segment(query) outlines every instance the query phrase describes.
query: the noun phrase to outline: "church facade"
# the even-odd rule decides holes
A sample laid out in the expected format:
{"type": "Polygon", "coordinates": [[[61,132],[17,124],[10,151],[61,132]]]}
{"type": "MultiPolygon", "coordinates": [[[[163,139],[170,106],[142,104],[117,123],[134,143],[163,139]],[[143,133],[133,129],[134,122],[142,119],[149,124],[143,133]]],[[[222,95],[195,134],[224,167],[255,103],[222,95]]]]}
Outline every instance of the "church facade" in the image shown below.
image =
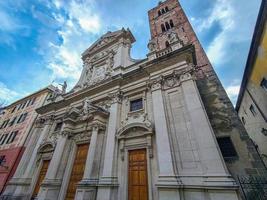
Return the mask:
{"type": "Polygon", "coordinates": [[[236,200],[241,198],[238,183],[235,178],[239,175],[245,175],[250,173],[265,174],[264,167],[258,160],[255,148],[250,142],[242,125],[232,107],[193,30],[177,0],[167,0],[148,12],[151,32],[151,39],[148,44],[149,52],[146,59],[135,60],[130,57],[130,48],[135,39],[129,29],[106,33],[82,54],[83,68],[80,79],[73,89],[64,94],[56,94],[37,110],[40,116],[32,129],[32,135],[18,168],[3,194],[1,199],[35,199],[42,200],[53,199],[132,200],[151,200],[190,199],[209,200],[228,199],[236,200]]]}

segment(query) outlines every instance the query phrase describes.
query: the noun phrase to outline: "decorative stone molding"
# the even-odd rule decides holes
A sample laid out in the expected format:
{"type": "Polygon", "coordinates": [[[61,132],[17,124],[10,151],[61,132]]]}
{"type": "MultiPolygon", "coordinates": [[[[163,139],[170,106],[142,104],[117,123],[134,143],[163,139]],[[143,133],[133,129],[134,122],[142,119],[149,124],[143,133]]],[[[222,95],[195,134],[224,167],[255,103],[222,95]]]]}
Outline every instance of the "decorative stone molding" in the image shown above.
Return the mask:
{"type": "Polygon", "coordinates": [[[117,138],[119,142],[119,149],[121,157],[121,160],[124,160],[124,153],[126,148],[131,147],[140,147],[140,145],[147,148],[148,149],[149,157],[151,158],[153,157],[152,142],[153,129],[151,124],[148,126],[147,124],[139,123],[133,123],[119,129],[117,134],[117,138]],[[139,138],[143,138],[142,142],[138,141],[135,142],[133,141],[139,138]]]}
{"type": "Polygon", "coordinates": [[[73,135],[72,135],[71,139],[77,143],[86,142],[90,140],[91,134],[87,131],[80,133],[73,135]]]}
{"type": "Polygon", "coordinates": [[[162,88],[163,81],[163,77],[161,76],[151,81],[150,86],[151,84],[151,91],[153,91],[158,90],[162,88]]]}
{"type": "Polygon", "coordinates": [[[92,125],[92,130],[94,131],[105,130],[106,128],[107,127],[103,124],[98,122],[93,122],[92,125]]]}
{"type": "Polygon", "coordinates": [[[118,92],[110,93],[109,92],[108,96],[111,101],[111,104],[116,103],[122,103],[123,95],[122,91],[116,91],[118,92]]]}
{"type": "Polygon", "coordinates": [[[35,122],[35,127],[38,128],[42,128],[43,127],[45,122],[45,118],[41,117],[38,117],[35,122]]]}
{"type": "Polygon", "coordinates": [[[44,124],[47,125],[52,125],[55,119],[55,115],[48,115],[50,116],[46,116],[44,117],[45,121],[44,124]]]}

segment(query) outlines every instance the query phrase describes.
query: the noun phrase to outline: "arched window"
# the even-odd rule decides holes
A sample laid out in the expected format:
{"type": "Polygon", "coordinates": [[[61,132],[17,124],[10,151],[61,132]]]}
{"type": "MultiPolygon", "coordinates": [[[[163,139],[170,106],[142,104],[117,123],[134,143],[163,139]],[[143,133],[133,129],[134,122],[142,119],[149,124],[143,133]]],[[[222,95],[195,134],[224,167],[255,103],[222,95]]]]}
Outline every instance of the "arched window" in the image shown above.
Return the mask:
{"type": "Polygon", "coordinates": [[[167,12],[169,11],[169,10],[167,6],[165,8],[166,13],[167,12]]]}
{"type": "Polygon", "coordinates": [[[170,26],[168,22],[165,22],[166,30],[169,30],[170,28],[170,26]]]}
{"type": "Polygon", "coordinates": [[[158,14],[159,17],[161,15],[161,11],[159,9],[158,14]]]}
{"type": "Polygon", "coordinates": [[[166,41],[165,44],[165,45],[167,49],[170,45],[168,41],[166,41]]]}
{"type": "Polygon", "coordinates": [[[185,32],[184,28],[182,26],[182,31],[185,32]]]}
{"type": "Polygon", "coordinates": [[[173,28],[174,26],[172,19],[170,21],[170,27],[173,28]]]}
{"type": "Polygon", "coordinates": [[[163,32],[167,31],[166,30],[164,24],[161,24],[162,33],[163,32]]]}
{"type": "Polygon", "coordinates": [[[162,15],[164,12],[165,14],[165,11],[163,7],[161,10],[162,15]]]}

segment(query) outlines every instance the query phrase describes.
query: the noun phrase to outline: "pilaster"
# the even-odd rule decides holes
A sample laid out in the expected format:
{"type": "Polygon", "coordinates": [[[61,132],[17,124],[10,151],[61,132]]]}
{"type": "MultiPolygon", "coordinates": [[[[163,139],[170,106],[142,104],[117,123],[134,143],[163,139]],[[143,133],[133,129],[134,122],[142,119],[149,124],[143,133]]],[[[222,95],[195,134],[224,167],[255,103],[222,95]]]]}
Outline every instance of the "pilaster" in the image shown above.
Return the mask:
{"type": "Polygon", "coordinates": [[[117,93],[110,94],[111,102],[109,119],[107,131],[106,147],[105,148],[104,163],[102,175],[99,181],[97,200],[106,200],[110,199],[111,192],[112,188],[117,187],[118,185],[118,180],[117,175],[113,173],[114,169],[113,166],[115,154],[116,138],[115,136],[120,116],[120,112],[122,97],[122,93],[120,92],[115,92],[117,93]]]}
{"type": "Polygon", "coordinates": [[[92,171],[93,173],[93,169],[94,159],[96,155],[97,141],[98,135],[101,131],[105,130],[105,126],[102,124],[95,122],[93,122],[92,127],[92,131],[89,148],[88,150],[85,168],[83,178],[79,183],[77,187],[77,189],[75,197],[76,200],[95,199],[96,193],[96,186],[98,183],[98,177],[94,177],[92,171]]]}
{"type": "Polygon", "coordinates": [[[180,182],[176,175],[174,174],[173,163],[170,146],[168,129],[167,125],[166,116],[162,91],[162,78],[159,78],[153,81],[151,87],[153,112],[154,116],[155,130],[157,150],[158,170],[159,170],[158,179],[156,185],[158,188],[159,199],[166,199],[167,196],[170,199],[179,199],[179,193],[177,188],[179,188],[180,182]]]}

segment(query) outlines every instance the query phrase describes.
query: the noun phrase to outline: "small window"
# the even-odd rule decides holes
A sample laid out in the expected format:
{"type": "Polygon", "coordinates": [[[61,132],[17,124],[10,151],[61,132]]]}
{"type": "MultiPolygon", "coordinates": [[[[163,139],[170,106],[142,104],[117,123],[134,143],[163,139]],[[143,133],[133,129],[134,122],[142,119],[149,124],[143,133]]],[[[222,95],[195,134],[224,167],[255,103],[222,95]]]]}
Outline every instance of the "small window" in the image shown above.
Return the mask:
{"type": "Polygon", "coordinates": [[[21,109],[24,109],[25,105],[26,107],[27,102],[26,100],[22,105],[21,109]]]}
{"type": "Polygon", "coordinates": [[[166,30],[164,24],[161,24],[162,33],[163,32],[167,31],[166,30]]]}
{"type": "Polygon", "coordinates": [[[158,14],[159,17],[161,15],[161,11],[159,9],[158,14]]]}
{"type": "Polygon", "coordinates": [[[11,132],[11,133],[8,139],[7,140],[6,144],[12,143],[15,139],[18,132],[19,131],[15,131],[11,132]]]}
{"type": "Polygon", "coordinates": [[[245,125],[246,123],[245,118],[243,116],[241,119],[243,124],[245,125]]]}
{"type": "Polygon", "coordinates": [[[63,122],[58,122],[60,123],[57,123],[55,128],[54,131],[60,131],[62,126],[63,122]]]}
{"type": "Polygon", "coordinates": [[[224,158],[229,158],[236,157],[237,155],[236,151],[232,142],[230,138],[231,137],[224,137],[220,138],[217,138],[218,143],[221,151],[224,158]]]}
{"type": "Polygon", "coordinates": [[[25,114],[21,114],[17,121],[17,123],[23,123],[21,122],[25,121],[26,118],[28,113],[23,113],[25,114]]]}
{"type": "Polygon", "coordinates": [[[167,12],[169,11],[169,10],[167,6],[165,8],[166,13],[167,12]]]}
{"type": "Polygon", "coordinates": [[[16,107],[15,105],[11,111],[12,114],[16,109],[17,105],[16,107]]]}
{"type": "Polygon", "coordinates": [[[131,101],[130,102],[130,111],[132,111],[130,112],[139,110],[143,109],[143,102],[142,98],[138,99],[135,100],[131,101]]]}
{"type": "Polygon", "coordinates": [[[0,166],[3,166],[6,161],[6,159],[5,155],[1,155],[0,158],[0,166]]]}
{"type": "Polygon", "coordinates": [[[7,138],[8,134],[4,134],[4,135],[0,143],[0,145],[3,145],[5,142],[7,138]]]}
{"type": "Polygon", "coordinates": [[[12,126],[15,122],[17,117],[15,116],[10,123],[9,126],[12,126]]]}
{"type": "Polygon", "coordinates": [[[168,22],[165,22],[166,30],[169,30],[170,28],[170,26],[168,22]]]}
{"type": "Polygon", "coordinates": [[[10,119],[6,120],[5,120],[1,126],[1,128],[6,128],[6,127],[8,124],[10,120],[10,119]]]}
{"type": "Polygon", "coordinates": [[[264,79],[262,80],[260,85],[262,85],[260,86],[266,90],[267,90],[267,79],[266,78],[262,78],[264,79]]]}
{"type": "Polygon", "coordinates": [[[173,22],[174,21],[170,20],[170,27],[173,28],[174,26],[173,22]]]}
{"type": "Polygon", "coordinates": [[[253,105],[251,105],[249,109],[250,109],[250,110],[254,117],[255,115],[256,117],[256,113],[257,114],[253,105]]]}
{"type": "Polygon", "coordinates": [[[162,15],[164,12],[165,14],[165,11],[163,7],[161,10],[162,15]]]}
{"type": "Polygon", "coordinates": [[[31,101],[31,105],[33,105],[35,103],[36,99],[36,97],[34,97],[31,101]]]}

